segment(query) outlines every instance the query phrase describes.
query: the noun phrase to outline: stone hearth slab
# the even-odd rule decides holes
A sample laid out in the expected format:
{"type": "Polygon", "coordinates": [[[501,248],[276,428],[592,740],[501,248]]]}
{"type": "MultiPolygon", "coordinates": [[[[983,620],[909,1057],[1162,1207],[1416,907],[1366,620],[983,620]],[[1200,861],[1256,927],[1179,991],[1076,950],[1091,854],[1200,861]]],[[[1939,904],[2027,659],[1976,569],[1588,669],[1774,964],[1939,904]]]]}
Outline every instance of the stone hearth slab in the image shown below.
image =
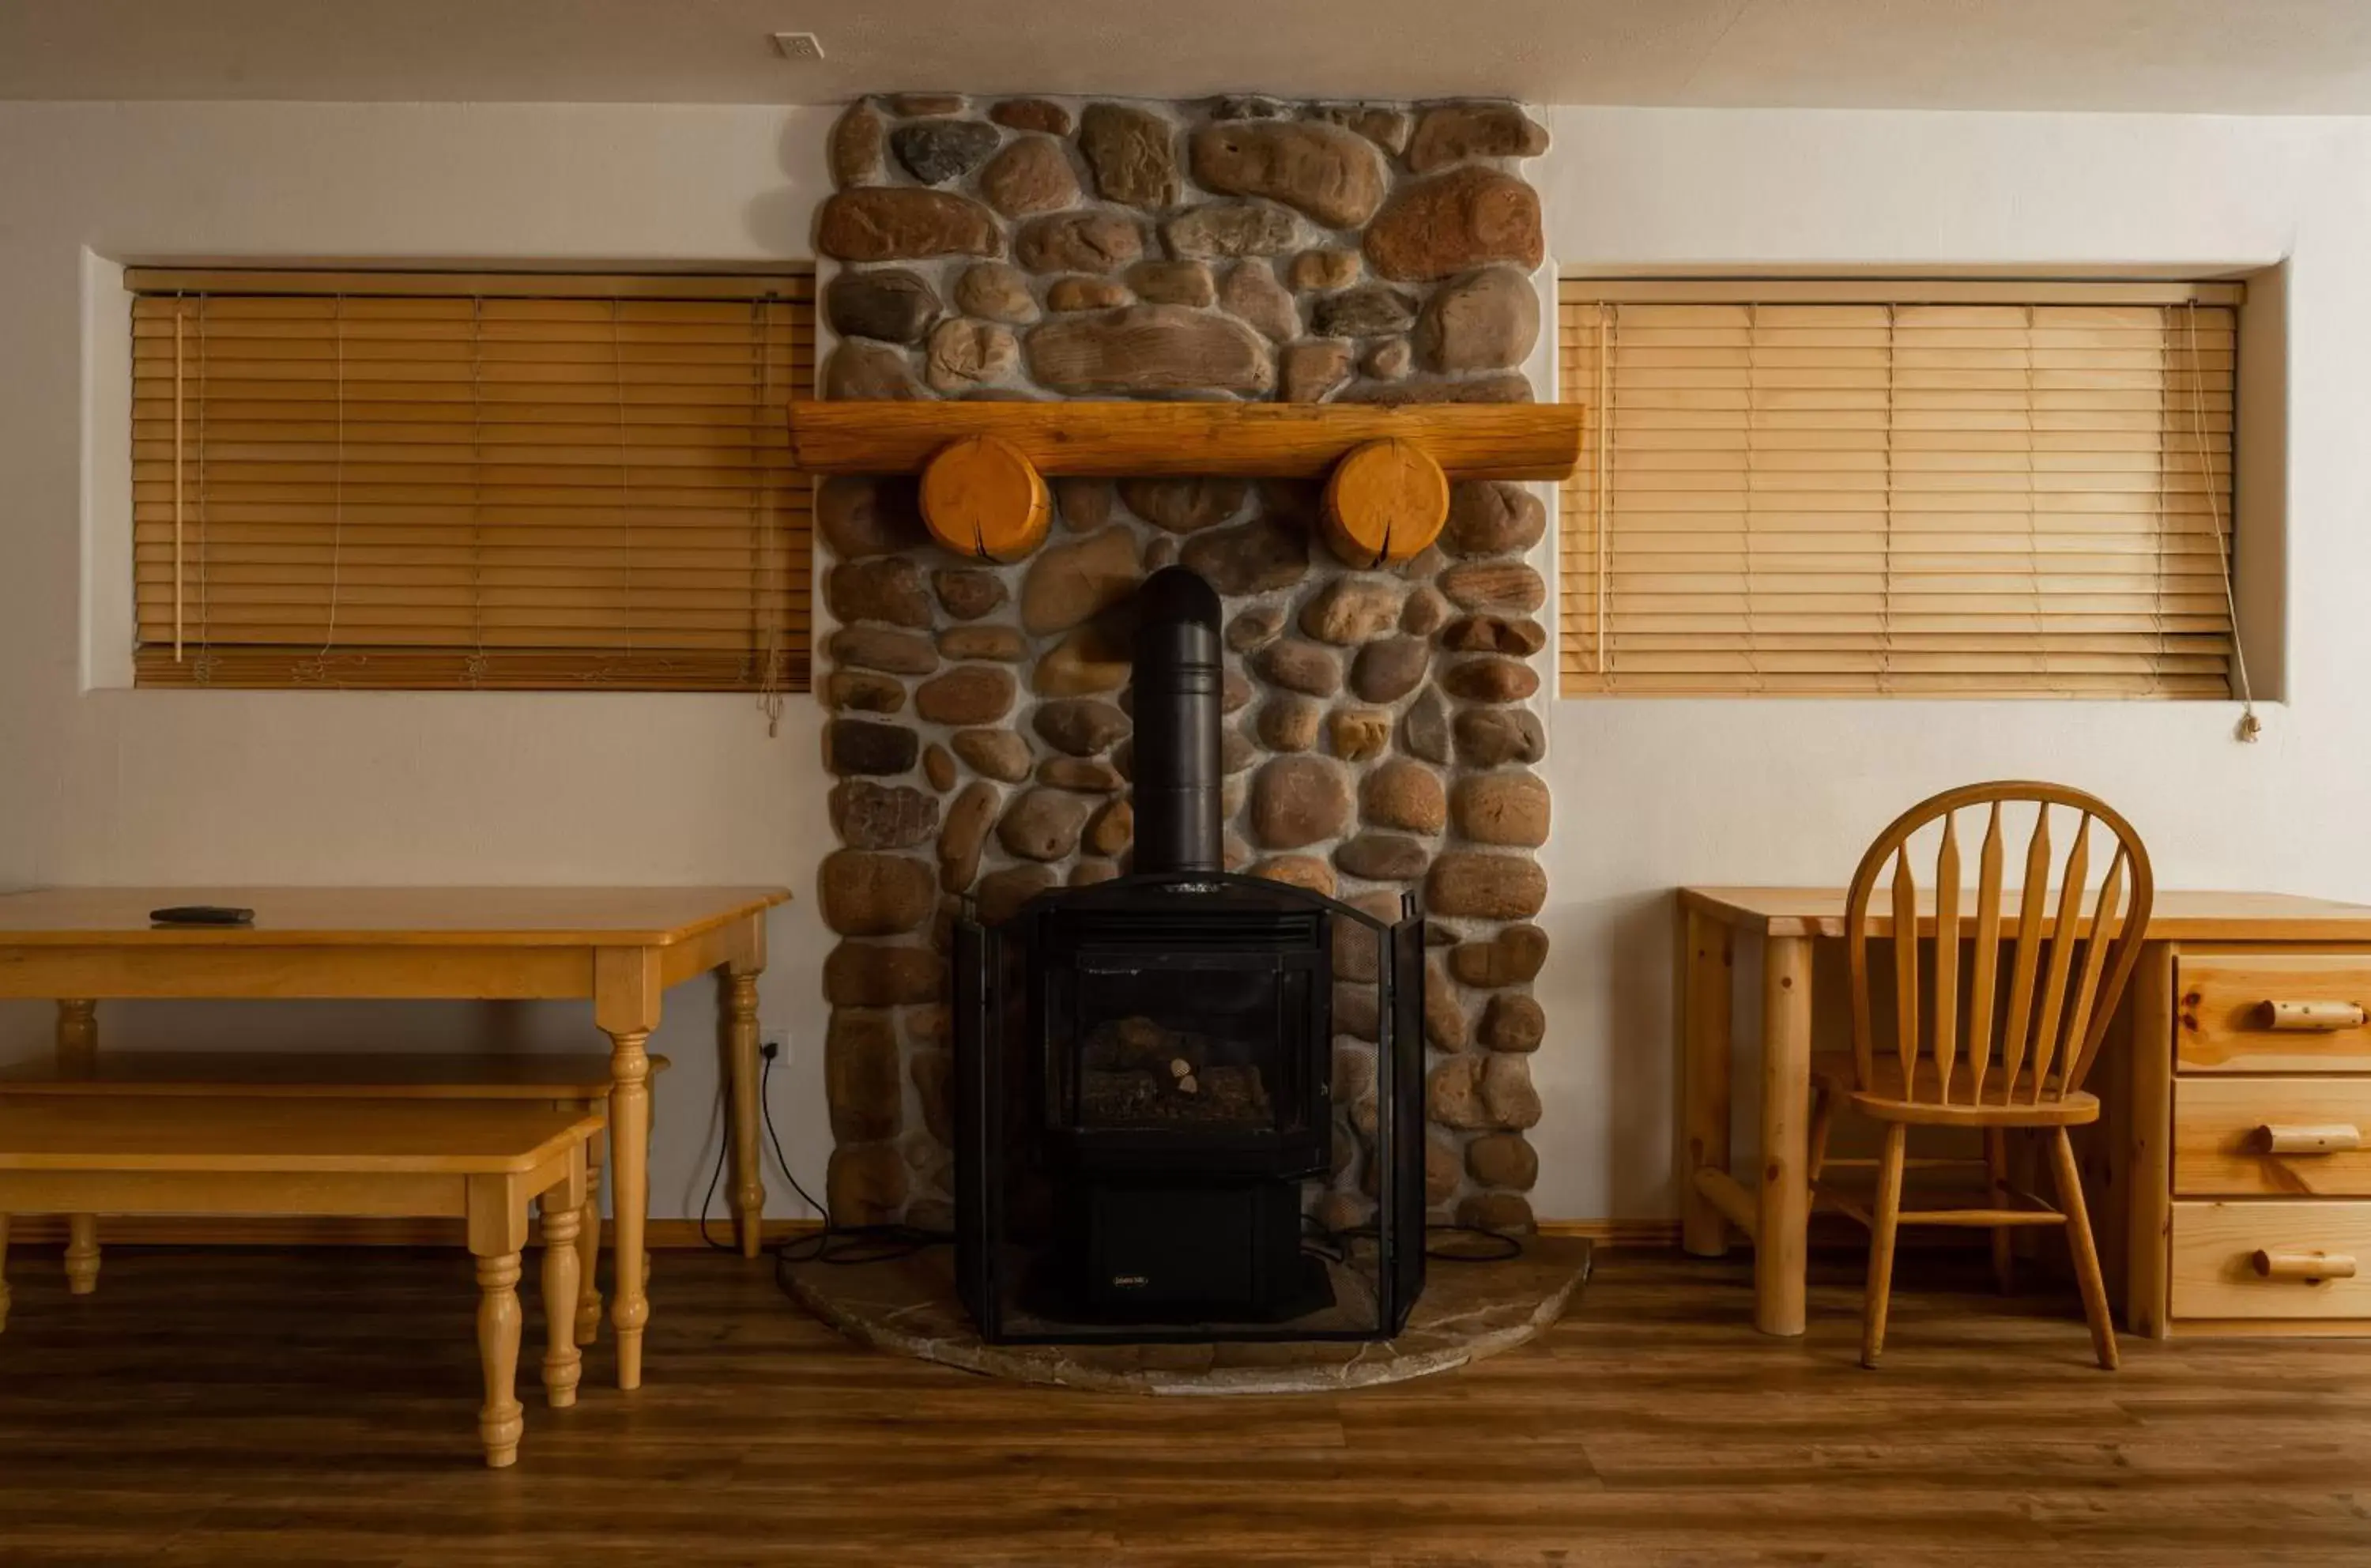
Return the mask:
{"type": "Polygon", "coordinates": [[[1405,1332],[1392,1341],[1373,1343],[1316,1341],[1138,1345],[1024,1345],[983,1343],[956,1297],[953,1249],[939,1246],[901,1259],[849,1264],[805,1261],[786,1264],[783,1277],[795,1298],[822,1320],[862,1343],[990,1376],[1094,1391],[1172,1395],[1243,1395],[1333,1391],[1402,1381],[1451,1369],[1529,1342],[1560,1318],[1590,1273],[1592,1243],[1571,1238],[1532,1237],[1517,1259],[1486,1262],[1435,1262],[1405,1332]]]}

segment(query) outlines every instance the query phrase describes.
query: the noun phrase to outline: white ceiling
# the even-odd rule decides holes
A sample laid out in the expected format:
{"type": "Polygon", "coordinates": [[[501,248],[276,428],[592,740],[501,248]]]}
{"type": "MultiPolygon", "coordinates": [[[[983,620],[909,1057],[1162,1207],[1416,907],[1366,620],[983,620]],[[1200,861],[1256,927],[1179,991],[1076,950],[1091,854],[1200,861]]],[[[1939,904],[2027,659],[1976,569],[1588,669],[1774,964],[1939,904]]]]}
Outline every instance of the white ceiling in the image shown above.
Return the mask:
{"type": "Polygon", "coordinates": [[[1516,96],[1534,102],[1769,107],[2036,109],[2255,113],[2371,113],[2371,0],[0,0],[0,98],[815,103],[900,87],[1185,97],[1222,90],[1265,90],[1306,97],[1516,96]],[[820,64],[780,59],[768,40],[774,30],[813,30],[827,54],[820,64]]]}

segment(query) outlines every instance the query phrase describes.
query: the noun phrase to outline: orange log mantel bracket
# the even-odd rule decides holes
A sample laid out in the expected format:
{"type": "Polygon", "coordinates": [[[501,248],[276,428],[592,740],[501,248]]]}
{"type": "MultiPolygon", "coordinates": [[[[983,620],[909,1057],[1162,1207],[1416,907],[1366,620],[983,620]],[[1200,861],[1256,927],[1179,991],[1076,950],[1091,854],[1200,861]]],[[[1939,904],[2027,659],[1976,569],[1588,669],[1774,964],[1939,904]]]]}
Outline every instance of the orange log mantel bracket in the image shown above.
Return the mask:
{"type": "Polygon", "coordinates": [[[1570,475],[1581,456],[1585,411],[1579,405],[1407,405],[1066,402],[797,402],[789,405],[789,438],[794,467],[813,474],[922,474],[925,520],[940,541],[957,552],[994,560],[1020,559],[1044,539],[1047,521],[1045,477],[1325,478],[1325,541],[1350,565],[1367,567],[1408,559],[1430,545],[1446,518],[1448,479],[1557,479],[1570,475]]]}

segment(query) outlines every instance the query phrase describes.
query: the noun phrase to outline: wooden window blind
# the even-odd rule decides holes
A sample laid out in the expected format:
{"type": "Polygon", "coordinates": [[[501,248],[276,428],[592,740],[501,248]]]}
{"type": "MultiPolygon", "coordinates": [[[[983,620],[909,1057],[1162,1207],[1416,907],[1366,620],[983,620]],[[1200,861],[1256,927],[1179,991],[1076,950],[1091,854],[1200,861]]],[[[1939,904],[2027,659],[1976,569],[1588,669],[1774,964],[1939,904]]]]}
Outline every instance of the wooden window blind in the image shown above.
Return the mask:
{"type": "Polygon", "coordinates": [[[784,404],[813,382],[812,278],[133,271],[133,459],[137,682],[153,686],[804,690],[810,656],[810,484],[789,467],[784,404]]]}
{"type": "Polygon", "coordinates": [[[2228,574],[2238,284],[1689,281],[1604,283],[1567,280],[1561,288],[1561,395],[1590,406],[1585,462],[1564,490],[1560,542],[1560,665],[1566,693],[2228,698],[2235,634],[2228,574]]]}

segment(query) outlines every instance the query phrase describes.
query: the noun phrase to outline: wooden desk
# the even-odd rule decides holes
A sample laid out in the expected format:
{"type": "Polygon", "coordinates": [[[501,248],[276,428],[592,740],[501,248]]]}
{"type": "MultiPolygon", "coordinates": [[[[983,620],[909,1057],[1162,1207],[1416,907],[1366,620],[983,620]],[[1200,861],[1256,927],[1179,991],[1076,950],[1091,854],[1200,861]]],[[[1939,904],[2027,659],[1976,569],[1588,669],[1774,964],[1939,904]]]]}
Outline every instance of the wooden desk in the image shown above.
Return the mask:
{"type": "MultiPolygon", "coordinates": [[[[665,988],[713,969],[727,973],[722,1009],[732,1063],[735,1179],[733,1203],[745,1255],[757,1255],[763,1198],[758,1159],[757,978],[765,963],[764,911],[790,896],[781,888],[55,888],[0,896],[0,997],[55,999],[59,1059],[65,1071],[87,1070],[97,1048],[96,1002],[118,997],[589,1000],[611,1047],[610,1129],[616,1286],[612,1307],[620,1388],[638,1388],[648,1306],[644,1286],[650,1118],[648,1037],[659,1021],[665,988]],[[154,927],[149,910],[188,904],[230,905],[256,910],[252,927],[154,927]]],[[[86,1289],[97,1275],[96,1218],[75,1216],[68,1249],[68,1277],[86,1289]]]]}
{"type": "MultiPolygon", "coordinates": [[[[1755,1241],[1756,1326],[1767,1334],[1798,1335],[1805,1331],[1804,1283],[1810,1198],[1807,1168],[1812,1018],[1812,941],[1844,937],[1844,888],[1686,887],[1680,889],[1674,1023],[1683,1082],[1683,1125],[1678,1146],[1683,1247],[1706,1257],[1725,1252],[1732,1223],[1755,1241]],[[1764,941],[1759,1161],[1752,1186],[1730,1173],[1731,974],[1736,937],[1741,930],[1764,941]]],[[[2180,942],[2320,945],[2371,942],[2371,907],[2273,894],[2159,891],[2126,1005],[2137,1013],[2157,1009],[2135,1026],[2134,1039],[2157,1043],[2136,1054],[2132,1092],[2136,1101],[2162,1079],[2164,1104],[2170,1104],[2172,955],[2180,942]]],[[[2168,1160],[2157,1108],[2143,1107],[2132,1124],[2134,1141],[2156,1139],[2134,1156],[2133,1245],[2136,1258],[2150,1246],[2165,1186],[2152,1202],[2146,1172],[2168,1160]]],[[[1893,934],[1890,910],[1872,910],[1868,929],[1877,938],[1893,934]]],[[[1932,892],[1920,891],[1920,934],[1933,934],[1932,892]]],[[[2018,934],[2016,899],[2005,905],[2002,938],[2018,934]]]]}

